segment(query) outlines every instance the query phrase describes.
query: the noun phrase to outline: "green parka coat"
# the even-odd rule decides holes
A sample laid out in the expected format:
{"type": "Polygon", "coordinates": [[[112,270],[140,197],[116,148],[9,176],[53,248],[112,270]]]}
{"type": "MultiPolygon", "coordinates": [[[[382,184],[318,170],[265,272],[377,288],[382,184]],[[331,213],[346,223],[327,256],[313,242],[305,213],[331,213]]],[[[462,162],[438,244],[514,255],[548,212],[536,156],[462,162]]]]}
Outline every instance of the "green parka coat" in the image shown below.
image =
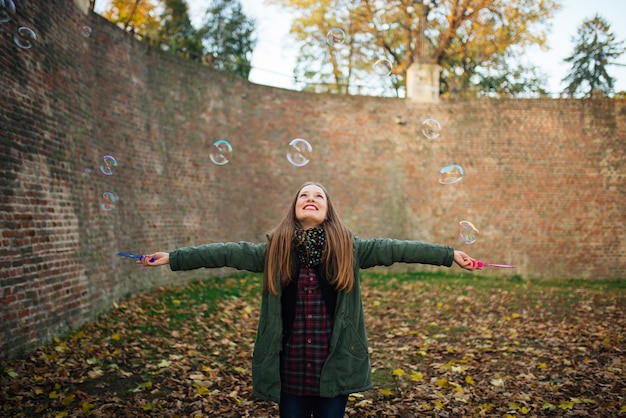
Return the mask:
{"type": "MultiPolygon", "coordinates": [[[[338,291],[336,307],[328,357],[321,373],[320,392],[321,397],[331,397],[364,391],[372,387],[372,377],[360,288],[359,270],[377,266],[388,266],[397,262],[452,266],[454,251],[452,247],[424,242],[387,239],[362,239],[354,237],[354,288],[348,293],[338,291]]],[[[262,304],[252,362],[253,392],[260,398],[278,402],[280,398],[280,356],[283,328],[281,306],[281,293],[275,296],[267,292],[262,297],[262,304]]],[[[232,242],[206,244],[195,247],[185,247],[169,252],[171,270],[190,270],[200,268],[231,267],[256,273],[263,272],[267,243],[232,242]]]]}

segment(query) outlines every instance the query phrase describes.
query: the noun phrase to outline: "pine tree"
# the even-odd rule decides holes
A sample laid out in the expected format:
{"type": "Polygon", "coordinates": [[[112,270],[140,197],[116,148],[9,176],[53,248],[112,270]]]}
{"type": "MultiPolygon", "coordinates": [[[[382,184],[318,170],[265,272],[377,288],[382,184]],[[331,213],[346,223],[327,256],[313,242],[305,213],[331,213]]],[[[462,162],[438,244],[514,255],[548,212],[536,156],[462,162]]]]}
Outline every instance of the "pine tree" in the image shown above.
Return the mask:
{"type": "Polygon", "coordinates": [[[237,0],[214,0],[206,11],[205,21],[199,32],[210,64],[216,68],[248,78],[251,68],[251,57],[256,41],[254,34],[256,27],[255,21],[249,18],[243,13],[241,3],[237,0]]]}
{"type": "Polygon", "coordinates": [[[608,74],[607,67],[616,64],[614,60],[626,51],[623,45],[623,41],[616,41],[615,35],[611,31],[610,24],[598,14],[592,18],[585,20],[579,28],[578,38],[573,38],[575,44],[574,53],[563,60],[572,64],[570,72],[562,81],[568,83],[564,91],[567,96],[572,97],[579,95],[583,97],[593,97],[598,95],[607,96],[613,93],[614,79],[608,74]]]}

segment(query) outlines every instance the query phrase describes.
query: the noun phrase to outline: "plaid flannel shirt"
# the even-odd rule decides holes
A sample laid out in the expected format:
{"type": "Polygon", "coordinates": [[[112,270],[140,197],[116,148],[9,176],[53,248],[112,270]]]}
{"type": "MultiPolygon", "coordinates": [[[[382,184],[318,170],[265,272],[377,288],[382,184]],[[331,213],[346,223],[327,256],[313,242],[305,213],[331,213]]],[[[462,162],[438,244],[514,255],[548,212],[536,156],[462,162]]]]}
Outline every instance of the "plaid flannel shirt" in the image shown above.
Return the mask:
{"type": "Polygon", "coordinates": [[[317,277],[313,268],[301,268],[299,275],[295,316],[291,333],[281,357],[281,387],[284,392],[300,396],[320,396],[320,379],[321,371],[328,355],[330,338],[332,330],[332,322],[327,312],[317,277]]]}

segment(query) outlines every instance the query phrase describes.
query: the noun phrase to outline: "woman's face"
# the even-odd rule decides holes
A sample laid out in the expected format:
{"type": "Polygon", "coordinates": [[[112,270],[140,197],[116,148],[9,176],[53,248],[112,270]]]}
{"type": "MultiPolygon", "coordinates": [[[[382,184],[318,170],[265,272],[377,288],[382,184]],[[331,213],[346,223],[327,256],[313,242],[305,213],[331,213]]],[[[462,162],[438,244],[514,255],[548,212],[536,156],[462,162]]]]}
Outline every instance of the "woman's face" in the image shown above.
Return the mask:
{"type": "Polygon", "coordinates": [[[295,211],[295,215],[298,222],[299,222],[303,229],[308,229],[316,227],[322,224],[326,218],[328,209],[327,202],[327,198],[322,188],[315,185],[307,185],[301,189],[296,200],[295,211]]]}

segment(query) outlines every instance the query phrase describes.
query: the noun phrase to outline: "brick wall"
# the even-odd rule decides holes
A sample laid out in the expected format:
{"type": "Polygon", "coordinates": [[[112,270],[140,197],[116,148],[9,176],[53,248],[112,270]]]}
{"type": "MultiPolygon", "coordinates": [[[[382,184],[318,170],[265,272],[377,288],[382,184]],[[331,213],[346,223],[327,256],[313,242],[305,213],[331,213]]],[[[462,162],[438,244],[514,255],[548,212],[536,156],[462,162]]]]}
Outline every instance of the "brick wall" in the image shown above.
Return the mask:
{"type": "Polygon", "coordinates": [[[318,95],[260,86],[147,47],[97,15],[82,13],[72,2],[54,1],[21,1],[16,19],[0,25],[0,336],[2,358],[18,356],[93,319],[125,295],[224,272],[204,271],[173,273],[166,268],[145,269],[115,255],[119,250],[140,253],[214,241],[237,240],[260,241],[283,215],[297,187],[307,179],[324,182],[345,221],[360,235],[426,240],[452,245],[481,260],[518,265],[516,271],[484,270],[484,274],[519,275],[529,278],[614,278],[626,276],[626,198],[625,194],[626,100],[447,100],[435,105],[422,105],[399,99],[318,95]],[[302,168],[290,165],[285,157],[285,145],[296,136],[307,139],[315,149],[311,162],[302,168]],[[235,149],[230,163],[218,167],[208,158],[212,142],[226,138],[235,149]],[[461,164],[467,175],[457,184],[441,185],[437,180],[440,167],[461,164]],[[29,26],[38,34],[32,49],[18,49],[12,41],[18,26],[29,26]],[[475,244],[463,244],[456,233],[459,220],[471,220],[481,232],[475,244]],[[442,123],[441,138],[431,142],[421,135],[421,122],[430,116],[442,123]],[[104,154],[114,156],[119,164],[111,176],[99,172],[104,154]],[[107,190],[119,196],[114,210],[100,210],[101,196],[107,190]],[[80,34],[84,24],[93,28],[90,37],[80,34]]]}

